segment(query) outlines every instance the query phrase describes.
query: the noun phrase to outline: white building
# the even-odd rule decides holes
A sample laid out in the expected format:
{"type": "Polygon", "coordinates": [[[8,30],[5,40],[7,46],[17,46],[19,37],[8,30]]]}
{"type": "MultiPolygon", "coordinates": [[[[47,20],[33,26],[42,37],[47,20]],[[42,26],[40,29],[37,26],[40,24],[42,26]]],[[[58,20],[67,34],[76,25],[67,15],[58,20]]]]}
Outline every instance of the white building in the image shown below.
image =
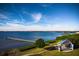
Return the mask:
{"type": "Polygon", "coordinates": [[[58,51],[68,52],[73,50],[74,48],[74,46],[71,41],[70,41],[66,39],[64,40],[63,40],[57,43],[57,47],[58,51]]]}

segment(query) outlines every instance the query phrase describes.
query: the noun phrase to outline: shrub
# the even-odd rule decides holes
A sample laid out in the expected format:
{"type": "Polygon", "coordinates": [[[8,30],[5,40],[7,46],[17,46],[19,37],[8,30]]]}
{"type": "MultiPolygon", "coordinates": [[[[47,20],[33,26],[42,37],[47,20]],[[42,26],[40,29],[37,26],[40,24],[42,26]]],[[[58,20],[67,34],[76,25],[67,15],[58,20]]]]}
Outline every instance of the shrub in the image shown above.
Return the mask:
{"type": "Polygon", "coordinates": [[[42,48],[46,45],[45,44],[44,40],[40,38],[41,39],[37,39],[35,43],[35,46],[41,48],[42,48]]]}

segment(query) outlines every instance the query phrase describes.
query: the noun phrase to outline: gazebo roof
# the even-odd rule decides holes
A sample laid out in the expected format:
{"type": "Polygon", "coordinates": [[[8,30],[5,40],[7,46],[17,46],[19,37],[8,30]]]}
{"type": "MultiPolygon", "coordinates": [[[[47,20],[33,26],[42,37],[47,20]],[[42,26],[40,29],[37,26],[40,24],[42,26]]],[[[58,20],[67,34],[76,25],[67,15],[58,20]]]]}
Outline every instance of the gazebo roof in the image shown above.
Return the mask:
{"type": "Polygon", "coordinates": [[[70,41],[66,39],[64,40],[60,40],[62,41],[58,42],[58,44],[62,44],[66,42],[70,42],[70,41]]]}

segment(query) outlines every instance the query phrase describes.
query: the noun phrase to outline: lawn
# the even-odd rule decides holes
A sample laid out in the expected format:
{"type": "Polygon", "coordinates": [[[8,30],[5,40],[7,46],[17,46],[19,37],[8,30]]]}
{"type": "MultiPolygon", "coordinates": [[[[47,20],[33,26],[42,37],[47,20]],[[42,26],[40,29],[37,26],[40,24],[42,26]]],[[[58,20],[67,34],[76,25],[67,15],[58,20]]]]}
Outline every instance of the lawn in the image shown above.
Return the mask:
{"type": "Polygon", "coordinates": [[[32,55],[32,56],[79,56],[79,34],[68,34],[68,35],[64,35],[56,38],[56,40],[53,42],[52,41],[48,41],[48,45],[43,48],[33,48],[33,49],[30,49],[22,52],[24,55],[32,55]],[[67,39],[70,40],[75,46],[74,47],[76,47],[73,51],[70,51],[70,52],[62,52],[62,51],[60,52],[58,50],[54,49],[51,48],[54,47],[54,45],[56,45],[57,43],[60,42],[61,40],[67,39]],[[49,47],[49,49],[44,49],[49,47]],[[49,43],[49,42],[51,42],[49,43]],[[76,46],[77,46],[77,47],[76,46]]]}
{"type": "Polygon", "coordinates": [[[21,53],[25,55],[24,56],[28,55],[35,56],[79,56],[79,49],[74,49],[73,51],[69,52],[60,52],[57,50],[51,50],[51,51],[43,49],[44,48],[36,48],[29,50],[28,50],[21,53]]]}
{"type": "Polygon", "coordinates": [[[20,53],[23,55],[31,55],[38,54],[42,51],[44,51],[44,49],[42,48],[34,48],[29,50],[23,51],[20,53]]]}
{"type": "Polygon", "coordinates": [[[54,44],[51,43],[49,46],[46,46],[43,48],[35,48],[28,50],[22,52],[22,55],[27,56],[25,55],[38,56],[79,56],[79,48],[77,49],[72,50],[74,51],[68,52],[61,52],[63,51],[59,52],[58,50],[50,50],[44,49],[47,47],[52,47],[54,44]]]}
{"type": "Polygon", "coordinates": [[[79,49],[76,49],[70,52],[58,52],[57,50],[47,51],[41,54],[41,55],[46,56],[79,56],[79,49]]]}

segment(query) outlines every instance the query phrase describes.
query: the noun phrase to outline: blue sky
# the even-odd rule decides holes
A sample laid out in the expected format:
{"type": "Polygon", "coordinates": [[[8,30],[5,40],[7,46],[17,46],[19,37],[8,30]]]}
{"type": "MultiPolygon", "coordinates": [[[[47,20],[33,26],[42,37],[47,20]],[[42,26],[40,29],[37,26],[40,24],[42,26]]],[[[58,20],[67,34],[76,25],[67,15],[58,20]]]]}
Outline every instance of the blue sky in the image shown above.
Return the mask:
{"type": "Polygon", "coordinates": [[[79,4],[68,4],[58,3],[60,4],[52,3],[48,4],[44,3],[36,3],[38,4],[30,3],[22,4],[18,3],[20,4],[0,4],[0,31],[78,31],[79,23],[78,24],[79,20],[79,4]]]}

